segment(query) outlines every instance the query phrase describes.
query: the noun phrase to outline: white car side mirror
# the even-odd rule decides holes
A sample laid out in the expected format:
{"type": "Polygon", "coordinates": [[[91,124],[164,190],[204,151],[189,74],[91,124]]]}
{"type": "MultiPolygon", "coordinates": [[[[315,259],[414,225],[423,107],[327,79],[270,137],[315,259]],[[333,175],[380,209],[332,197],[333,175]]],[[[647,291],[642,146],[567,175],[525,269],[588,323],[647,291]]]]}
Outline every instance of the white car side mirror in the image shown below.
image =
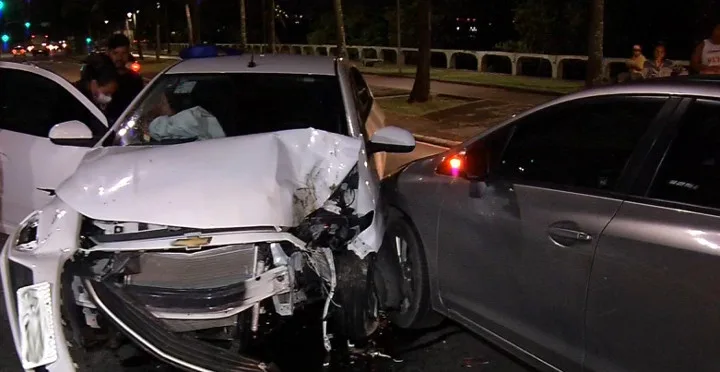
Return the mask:
{"type": "Polygon", "coordinates": [[[392,126],[379,129],[375,132],[366,147],[369,154],[380,152],[395,153],[408,153],[414,150],[416,143],[412,134],[408,131],[404,129],[392,126]]]}
{"type": "Polygon", "coordinates": [[[49,133],[49,139],[54,143],[59,145],[76,146],[87,146],[89,142],[92,142],[93,138],[93,134],[90,128],[82,122],[75,120],[69,121],[57,124],[52,127],[49,133]]]}

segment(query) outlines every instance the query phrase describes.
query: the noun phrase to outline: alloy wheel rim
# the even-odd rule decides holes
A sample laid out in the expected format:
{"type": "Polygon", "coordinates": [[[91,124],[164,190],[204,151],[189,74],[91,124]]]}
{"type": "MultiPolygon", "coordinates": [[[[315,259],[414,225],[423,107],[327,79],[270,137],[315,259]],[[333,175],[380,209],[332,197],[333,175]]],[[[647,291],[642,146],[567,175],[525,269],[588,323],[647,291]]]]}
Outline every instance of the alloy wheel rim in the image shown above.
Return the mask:
{"type": "Polygon", "coordinates": [[[402,288],[403,299],[401,305],[401,312],[407,311],[410,305],[414,295],[413,286],[413,276],[412,265],[409,257],[409,253],[407,241],[400,236],[396,236],[394,240],[397,255],[401,270],[402,280],[403,278],[401,290],[402,288]]]}

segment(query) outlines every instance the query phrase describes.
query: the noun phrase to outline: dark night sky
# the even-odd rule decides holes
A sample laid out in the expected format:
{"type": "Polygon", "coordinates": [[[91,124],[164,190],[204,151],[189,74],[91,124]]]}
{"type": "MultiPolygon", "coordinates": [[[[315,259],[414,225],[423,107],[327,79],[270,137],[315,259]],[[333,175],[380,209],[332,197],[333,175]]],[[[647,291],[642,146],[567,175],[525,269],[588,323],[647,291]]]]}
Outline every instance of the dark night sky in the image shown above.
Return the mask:
{"type": "MultiPolygon", "coordinates": [[[[636,0],[606,0],[606,24],[605,41],[606,55],[624,57],[634,43],[643,43],[649,55],[652,44],[663,40],[667,45],[670,58],[687,59],[695,43],[708,34],[713,21],[709,17],[720,16],[720,0],[685,0],[680,2],[636,0]]],[[[442,33],[446,40],[453,39],[445,35],[455,29],[455,25],[449,22],[457,17],[477,18],[479,35],[473,41],[462,38],[455,39],[456,46],[471,49],[488,49],[498,42],[516,37],[512,24],[513,8],[518,0],[445,0],[435,3],[435,14],[442,12],[448,22],[433,25],[435,33],[442,33]]],[[[22,33],[22,24],[28,15],[33,24],[33,32],[44,31],[38,29],[41,22],[51,22],[50,33],[57,34],[69,33],[67,22],[63,23],[61,10],[63,2],[79,2],[92,6],[94,0],[5,0],[4,21],[16,23],[4,27],[12,33],[22,33]]],[[[202,16],[198,22],[206,38],[218,41],[233,38],[238,27],[239,12],[236,0],[202,0],[203,7],[202,16]]],[[[155,0],[104,0],[100,17],[110,20],[114,25],[122,25],[126,12],[140,8],[139,23],[145,26],[149,37],[153,35],[155,19],[155,0]]],[[[291,14],[300,13],[307,15],[304,19],[312,19],[320,11],[331,11],[333,3],[329,0],[275,0],[277,4],[291,14]]],[[[169,5],[170,29],[182,32],[185,27],[183,2],[163,0],[163,5],[169,5]]],[[[302,42],[306,33],[310,31],[307,24],[296,25],[292,21],[284,30],[279,30],[281,41],[302,42]]],[[[259,0],[248,1],[248,26],[251,40],[260,37],[259,0]]],[[[365,0],[361,3],[382,7],[394,7],[395,0],[365,0]]],[[[104,27],[102,20],[96,20],[95,28],[100,29],[104,27]]],[[[582,29],[577,33],[585,34],[588,30],[582,29]]],[[[440,49],[444,45],[434,45],[440,49]]],[[[164,13],[161,21],[164,25],[164,13]]]]}

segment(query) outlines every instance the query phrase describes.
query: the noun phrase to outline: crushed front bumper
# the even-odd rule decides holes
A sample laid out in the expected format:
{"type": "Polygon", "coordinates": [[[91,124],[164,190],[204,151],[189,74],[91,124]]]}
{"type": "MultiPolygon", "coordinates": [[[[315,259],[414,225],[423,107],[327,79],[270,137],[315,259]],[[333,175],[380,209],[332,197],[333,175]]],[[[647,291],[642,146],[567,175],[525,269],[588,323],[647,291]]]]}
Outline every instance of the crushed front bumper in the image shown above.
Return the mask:
{"type": "MultiPolygon", "coordinates": [[[[203,372],[223,371],[256,372],[266,371],[266,367],[262,362],[251,359],[215,346],[170,332],[148,311],[131,305],[133,301],[125,301],[111,288],[99,283],[92,282],[85,280],[83,284],[94,303],[103,315],[137,344],[161,360],[184,370],[203,372]]],[[[50,246],[56,248],[63,239],[63,232],[50,237],[36,252],[20,252],[13,250],[9,238],[0,254],[0,277],[2,281],[3,293],[11,331],[17,354],[22,356],[21,327],[17,306],[18,300],[16,294],[18,289],[41,283],[48,283],[51,290],[49,335],[54,341],[52,359],[40,364],[48,372],[65,372],[77,370],[68,348],[64,326],[69,327],[61,318],[63,302],[75,300],[61,298],[61,288],[71,283],[61,283],[61,275],[68,258],[68,252],[58,249],[43,249],[50,246]]]]}
{"type": "Polygon", "coordinates": [[[161,360],[180,368],[192,371],[223,371],[258,372],[267,370],[265,365],[257,361],[217,347],[184,335],[168,331],[151,313],[139,306],[134,305],[132,301],[123,298],[124,294],[107,284],[84,280],[83,283],[93,301],[107,318],[137,344],[161,360]]]}

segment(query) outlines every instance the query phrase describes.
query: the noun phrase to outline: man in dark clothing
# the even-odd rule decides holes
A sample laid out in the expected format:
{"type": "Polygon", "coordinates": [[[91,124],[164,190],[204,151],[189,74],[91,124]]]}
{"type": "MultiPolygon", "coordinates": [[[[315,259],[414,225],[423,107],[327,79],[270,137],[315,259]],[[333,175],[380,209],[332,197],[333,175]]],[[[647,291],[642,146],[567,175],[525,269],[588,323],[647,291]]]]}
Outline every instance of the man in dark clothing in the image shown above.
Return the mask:
{"type": "Polygon", "coordinates": [[[117,81],[118,88],[114,95],[112,101],[107,105],[106,112],[110,123],[114,122],[122,113],[143,88],[144,84],[141,76],[137,73],[127,68],[127,65],[130,59],[130,41],[124,34],[114,34],[108,39],[107,50],[107,55],[111,58],[117,69],[118,75],[117,81]]]}

